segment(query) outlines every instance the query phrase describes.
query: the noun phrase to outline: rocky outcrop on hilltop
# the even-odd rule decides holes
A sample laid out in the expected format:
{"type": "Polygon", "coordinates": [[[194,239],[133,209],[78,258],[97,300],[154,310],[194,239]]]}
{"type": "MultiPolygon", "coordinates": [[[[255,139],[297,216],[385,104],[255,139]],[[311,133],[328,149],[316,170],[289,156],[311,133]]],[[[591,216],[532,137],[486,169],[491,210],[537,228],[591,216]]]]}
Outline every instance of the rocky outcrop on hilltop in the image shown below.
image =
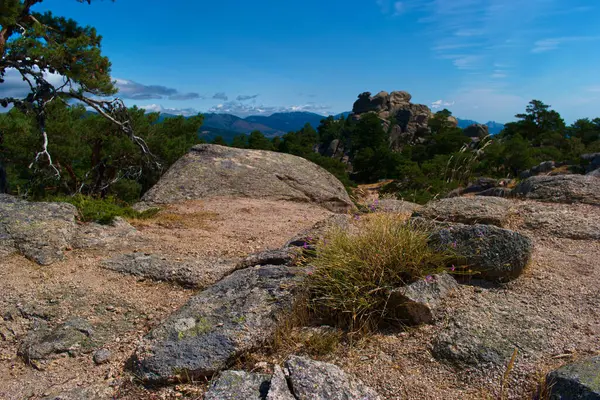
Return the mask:
{"type": "Polygon", "coordinates": [[[363,114],[371,112],[377,114],[388,129],[393,121],[390,137],[390,143],[393,149],[399,149],[406,144],[410,144],[419,143],[424,136],[430,132],[428,125],[429,120],[433,115],[428,106],[420,104],[414,104],[410,102],[412,96],[408,93],[404,91],[394,91],[390,93],[383,91],[373,96],[368,92],[364,92],[358,96],[358,100],[354,103],[353,112],[355,118],[359,118],[363,114]]]}
{"type": "Polygon", "coordinates": [[[143,196],[141,206],[167,204],[220,196],[245,197],[259,199],[286,200],[315,203],[331,211],[344,213],[355,208],[342,183],[326,170],[303,158],[288,154],[266,151],[239,149],[215,145],[203,144],[195,146],[166,172],[157,184],[143,196]]]}

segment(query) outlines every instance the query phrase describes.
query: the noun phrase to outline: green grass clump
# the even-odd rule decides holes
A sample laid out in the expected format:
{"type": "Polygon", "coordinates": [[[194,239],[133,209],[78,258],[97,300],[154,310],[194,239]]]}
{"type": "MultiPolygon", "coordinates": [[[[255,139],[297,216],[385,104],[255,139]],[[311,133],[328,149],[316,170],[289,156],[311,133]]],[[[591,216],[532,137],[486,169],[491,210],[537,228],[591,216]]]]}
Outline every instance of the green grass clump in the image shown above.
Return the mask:
{"type": "Polygon", "coordinates": [[[352,332],[369,331],[393,320],[393,312],[387,306],[390,292],[399,287],[442,271],[446,268],[451,255],[431,248],[428,244],[429,233],[423,229],[410,224],[399,216],[392,214],[374,214],[362,217],[357,223],[356,229],[345,230],[341,229],[333,230],[317,245],[316,256],[311,262],[315,269],[308,279],[309,305],[312,311],[333,323],[348,329],[352,332]]]}
{"type": "Polygon", "coordinates": [[[142,219],[150,218],[158,213],[159,209],[155,208],[140,212],[136,211],[127,204],[120,201],[112,197],[101,198],[82,195],[77,195],[73,196],[57,197],[51,201],[71,203],[79,210],[80,217],[83,222],[96,222],[102,224],[111,224],[116,217],[142,219]]]}

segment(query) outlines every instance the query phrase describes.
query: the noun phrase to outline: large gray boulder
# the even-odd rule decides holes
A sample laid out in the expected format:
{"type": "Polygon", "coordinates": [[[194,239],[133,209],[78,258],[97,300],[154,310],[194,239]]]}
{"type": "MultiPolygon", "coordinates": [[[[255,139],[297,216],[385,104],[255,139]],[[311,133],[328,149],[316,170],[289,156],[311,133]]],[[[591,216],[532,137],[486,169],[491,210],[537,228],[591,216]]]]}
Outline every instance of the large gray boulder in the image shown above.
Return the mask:
{"type": "Polygon", "coordinates": [[[533,244],[530,238],[519,233],[491,225],[474,225],[450,224],[450,226],[436,229],[431,235],[431,245],[441,249],[447,249],[456,254],[456,265],[465,265],[475,274],[475,278],[481,278],[494,281],[508,281],[517,278],[529,262],[533,249],[533,244]]]}
{"type": "Polygon", "coordinates": [[[418,215],[430,219],[445,222],[455,222],[469,224],[479,223],[482,224],[490,224],[498,226],[505,226],[508,221],[513,203],[509,200],[501,198],[491,197],[452,197],[430,202],[425,207],[418,211],[418,215]]]}
{"type": "Polygon", "coordinates": [[[144,195],[140,207],[221,196],[237,196],[264,199],[286,200],[315,203],[331,211],[343,213],[355,208],[342,183],[330,173],[308,160],[288,154],[267,151],[239,149],[215,145],[204,144],[195,146],[172,166],[152,189],[144,195]]]}
{"type": "Polygon", "coordinates": [[[520,183],[513,191],[514,195],[525,198],[549,202],[568,203],[585,203],[589,204],[600,205],[600,180],[593,176],[579,175],[559,175],[555,176],[533,176],[520,183]]]}
{"type": "Polygon", "coordinates": [[[376,400],[380,399],[379,395],[373,390],[365,385],[361,382],[347,374],[335,365],[312,360],[304,357],[292,356],[286,361],[285,366],[288,373],[288,378],[295,398],[299,400],[376,400]]]}
{"type": "Polygon", "coordinates": [[[25,201],[11,195],[0,195],[0,254],[6,255],[14,252],[18,252],[41,265],[48,265],[64,258],[64,250],[68,248],[76,232],[77,226],[76,222],[77,210],[73,205],[65,203],[37,203],[25,201]]]}
{"type": "Polygon", "coordinates": [[[270,382],[270,376],[264,374],[250,373],[242,371],[224,371],[219,375],[217,379],[212,382],[209,389],[205,395],[204,400],[264,400],[269,390],[270,382]]]}
{"type": "Polygon", "coordinates": [[[582,360],[562,367],[548,374],[546,380],[550,387],[551,394],[550,398],[553,400],[600,400],[600,356],[582,360]]]}
{"type": "Polygon", "coordinates": [[[132,365],[137,376],[149,383],[160,383],[211,376],[228,367],[239,355],[256,348],[271,340],[275,332],[279,317],[290,309],[294,301],[298,286],[306,274],[302,268],[269,265],[252,267],[237,271],[197,295],[146,336],[138,348],[132,360],[132,365]]]}

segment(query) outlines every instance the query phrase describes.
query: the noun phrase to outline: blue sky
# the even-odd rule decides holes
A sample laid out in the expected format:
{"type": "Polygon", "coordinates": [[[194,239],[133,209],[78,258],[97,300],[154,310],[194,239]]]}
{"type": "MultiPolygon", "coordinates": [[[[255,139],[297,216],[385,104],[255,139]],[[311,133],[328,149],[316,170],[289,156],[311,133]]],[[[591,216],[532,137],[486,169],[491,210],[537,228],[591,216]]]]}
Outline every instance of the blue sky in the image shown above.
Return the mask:
{"type": "Polygon", "coordinates": [[[600,117],[600,2],[593,0],[307,0],[300,1],[248,0],[195,1],[124,0],[97,2],[87,5],[70,0],[45,0],[36,10],[47,10],[96,27],[104,37],[103,50],[113,63],[112,72],[129,104],[184,113],[218,111],[244,115],[286,110],[303,110],[326,114],[350,110],[358,94],[365,91],[406,90],[412,94],[414,102],[449,108],[457,117],[479,120],[510,121],[533,97],[552,105],[568,122],[581,117],[600,117]]]}

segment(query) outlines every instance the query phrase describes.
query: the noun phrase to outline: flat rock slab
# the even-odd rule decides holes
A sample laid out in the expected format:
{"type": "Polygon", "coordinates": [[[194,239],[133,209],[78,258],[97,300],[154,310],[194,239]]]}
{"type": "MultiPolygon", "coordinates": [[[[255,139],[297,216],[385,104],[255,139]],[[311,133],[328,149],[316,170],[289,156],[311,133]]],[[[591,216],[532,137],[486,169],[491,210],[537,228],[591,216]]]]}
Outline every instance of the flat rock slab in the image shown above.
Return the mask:
{"type": "Polygon", "coordinates": [[[568,203],[583,203],[596,205],[600,205],[600,180],[593,176],[585,175],[559,175],[555,176],[537,176],[531,177],[522,182],[514,188],[513,193],[516,196],[531,199],[549,202],[568,203]]]}
{"type": "Polygon", "coordinates": [[[87,321],[79,319],[74,319],[63,324],[53,329],[51,329],[45,325],[29,333],[19,348],[18,353],[26,362],[34,364],[39,361],[48,359],[57,354],[64,353],[68,353],[72,355],[79,353],[85,342],[88,342],[93,333],[93,328],[87,321]]]}
{"type": "Polygon", "coordinates": [[[298,254],[298,252],[290,248],[282,248],[284,249],[269,250],[253,254],[250,255],[238,263],[236,269],[242,269],[244,268],[262,265],[289,265],[294,262],[298,254]]]}
{"type": "MultiPolygon", "coordinates": [[[[527,229],[557,237],[582,240],[600,240],[600,210],[593,210],[596,212],[587,212],[576,209],[576,206],[571,205],[539,203],[525,203],[519,207],[519,214],[523,219],[525,228],[527,229]]],[[[589,207],[591,206],[580,206],[578,207],[589,207]]]]}
{"type": "Polygon", "coordinates": [[[240,196],[253,198],[307,202],[317,204],[331,211],[342,213],[356,209],[341,182],[326,170],[305,159],[288,154],[256,150],[239,149],[216,145],[203,144],[195,146],[166,172],[156,185],[147,192],[142,199],[141,208],[154,204],[169,204],[182,201],[221,196],[240,196]]]}
{"type": "Polygon", "coordinates": [[[446,249],[456,254],[456,265],[465,265],[476,274],[475,277],[495,281],[508,281],[519,276],[528,263],[532,254],[533,246],[531,239],[520,233],[490,225],[479,225],[449,224],[449,226],[436,229],[430,237],[431,245],[437,248],[446,249]]]}
{"type": "Polygon", "coordinates": [[[426,218],[443,222],[455,222],[469,224],[489,224],[502,227],[506,225],[509,219],[513,204],[510,200],[494,197],[453,197],[431,202],[427,204],[424,208],[418,211],[418,215],[426,218]]]}
{"type": "Polygon", "coordinates": [[[432,353],[437,359],[463,369],[485,370],[487,368],[500,368],[504,369],[511,357],[515,348],[519,350],[519,358],[535,359],[547,346],[548,336],[544,333],[552,326],[552,321],[545,320],[542,316],[523,308],[513,307],[510,302],[488,301],[482,298],[478,308],[461,308],[444,317],[443,327],[434,339],[432,353]]]}
{"type": "Polygon", "coordinates": [[[205,287],[218,281],[233,271],[238,268],[234,260],[211,259],[179,260],[172,256],[167,256],[155,254],[135,253],[124,254],[102,262],[102,267],[115,271],[160,281],[172,282],[186,287],[195,288],[205,287]]]}
{"type": "Polygon", "coordinates": [[[278,324],[278,318],[292,307],[298,285],[302,282],[306,275],[302,268],[267,265],[238,270],[194,297],[184,306],[146,336],[138,348],[132,359],[132,366],[137,376],[150,383],[161,383],[212,376],[218,372],[227,368],[236,357],[265,343],[271,341],[278,324]]]}
{"type": "Polygon", "coordinates": [[[304,357],[292,356],[286,361],[285,366],[292,391],[296,399],[301,400],[348,400],[352,399],[367,400],[376,400],[380,399],[379,395],[373,390],[355,378],[347,374],[335,365],[312,360],[304,357]]]}
{"type": "Polygon", "coordinates": [[[600,400],[600,356],[597,356],[566,365],[548,374],[546,381],[551,387],[551,399],[566,400],[600,400]]]}
{"type": "Polygon", "coordinates": [[[0,254],[8,254],[14,252],[18,252],[33,261],[41,265],[49,265],[64,258],[63,251],[68,248],[77,228],[76,220],[77,210],[73,205],[65,203],[37,203],[25,201],[11,195],[0,195],[0,254]]]}
{"type": "Polygon", "coordinates": [[[204,400],[264,400],[269,389],[271,377],[269,375],[245,372],[243,371],[224,371],[214,380],[204,398],[204,400]]]}

